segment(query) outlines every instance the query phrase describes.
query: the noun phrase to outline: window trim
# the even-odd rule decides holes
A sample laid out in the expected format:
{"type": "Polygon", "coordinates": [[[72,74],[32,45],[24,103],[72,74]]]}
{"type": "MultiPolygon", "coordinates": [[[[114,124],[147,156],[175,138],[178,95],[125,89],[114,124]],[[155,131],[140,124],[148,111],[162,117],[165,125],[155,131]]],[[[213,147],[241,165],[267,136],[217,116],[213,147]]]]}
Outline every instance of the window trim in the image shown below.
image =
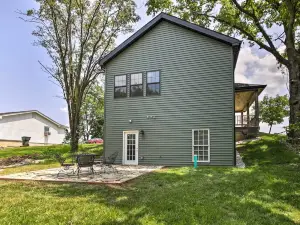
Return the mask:
{"type": "Polygon", "coordinates": [[[143,72],[137,72],[135,73],[130,73],[129,76],[129,97],[144,97],[144,74],[143,72]],[[131,96],[131,86],[139,86],[137,85],[142,85],[142,92],[143,94],[140,96],[131,96]],[[131,85],[131,75],[132,75],[134,74],[141,74],[142,76],[142,84],[139,84],[131,85]]]}
{"type": "Polygon", "coordinates": [[[122,74],[120,75],[114,75],[114,99],[125,98],[129,96],[127,96],[128,94],[127,79],[127,74],[122,74]],[[117,76],[125,76],[126,78],[125,86],[117,86],[117,88],[124,87],[126,88],[126,96],[122,97],[116,97],[115,95],[116,81],[117,80],[115,80],[117,76]]]}
{"type": "Polygon", "coordinates": [[[152,70],[150,71],[146,71],[146,85],[145,84],[146,88],[145,86],[146,92],[146,96],[150,97],[151,96],[160,96],[161,94],[161,70],[152,70]],[[148,84],[159,84],[159,94],[157,95],[148,95],[147,90],[148,84]],[[148,83],[148,78],[147,74],[150,72],[159,72],[159,82],[156,82],[148,83]]]}
{"type": "Polygon", "coordinates": [[[204,146],[202,147],[207,146],[208,148],[208,158],[207,162],[206,160],[199,160],[199,158],[197,162],[211,163],[210,162],[210,130],[209,128],[205,128],[203,129],[192,129],[192,162],[194,162],[194,147],[196,146],[200,147],[198,146],[204,146]],[[194,145],[194,131],[204,131],[207,130],[208,132],[208,144],[206,145],[202,144],[204,145],[194,145]]]}

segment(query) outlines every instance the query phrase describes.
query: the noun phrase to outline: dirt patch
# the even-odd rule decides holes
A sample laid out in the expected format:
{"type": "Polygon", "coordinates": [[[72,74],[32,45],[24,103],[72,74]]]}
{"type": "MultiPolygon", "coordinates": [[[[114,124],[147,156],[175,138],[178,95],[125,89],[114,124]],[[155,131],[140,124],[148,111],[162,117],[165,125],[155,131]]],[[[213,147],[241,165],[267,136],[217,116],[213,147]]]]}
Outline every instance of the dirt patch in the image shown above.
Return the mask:
{"type": "Polygon", "coordinates": [[[32,155],[15,156],[9,158],[1,159],[0,160],[0,167],[4,167],[17,164],[28,164],[37,159],[41,157],[40,156],[39,154],[34,154],[32,155]]]}

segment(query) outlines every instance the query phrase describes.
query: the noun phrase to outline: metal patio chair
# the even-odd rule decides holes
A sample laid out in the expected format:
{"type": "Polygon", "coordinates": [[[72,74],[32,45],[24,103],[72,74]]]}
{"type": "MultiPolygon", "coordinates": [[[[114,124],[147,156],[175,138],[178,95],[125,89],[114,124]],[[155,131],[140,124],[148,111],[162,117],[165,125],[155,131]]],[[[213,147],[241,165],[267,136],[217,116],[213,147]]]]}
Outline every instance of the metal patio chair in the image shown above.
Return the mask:
{"type": "Polygon", "coordinates": [[[57,174],[57,177],[60,177],[58,176],[62,174],[69,175],[74,175],[75,173],[74,169],[72,168],[70,168],[76,164],[73,163],[73,159],[72,158],[72,163],[65,163],[66,159],[67,158],[63,158],[60,154],[55,154],[55,156],[56,160],[60,163],[61,167],[61,168],[57,174]],[[67,173],[70,171],[71,171],[71,173],[67,173]]]}
{"type": "Polygon", "coordinates": [[[102,155],[95,155],[94,161],[94,165],[103,165],[105,160],[105,157],[102,155]]]}
{"type": "Polygon", "coordinates": [[[78,177],[79,175],[82,170],[82,168],[87,168],[92,172],[90,173],[94,174],[94,168],[93,168],[95,156],[94,154],[80,154],[76,156],[77,169],[77,173],[78,177]]]}
{"type": "Polygon", "coordinates": [[[107,158],[108,159],[104,158],[103,167],[105,173],[108,170],[112,170],[114,172],[118,172],[118,171],[113,165],[115,162],[118,155],[118,152],[114,152],[114,153],[107,158]]]}

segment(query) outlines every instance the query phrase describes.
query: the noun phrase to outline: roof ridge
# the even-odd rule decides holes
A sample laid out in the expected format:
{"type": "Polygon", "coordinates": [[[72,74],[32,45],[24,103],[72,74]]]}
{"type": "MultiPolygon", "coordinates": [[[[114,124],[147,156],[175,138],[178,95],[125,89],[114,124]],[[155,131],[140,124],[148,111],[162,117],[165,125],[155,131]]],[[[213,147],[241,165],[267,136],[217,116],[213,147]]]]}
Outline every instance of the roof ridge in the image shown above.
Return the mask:
{"type": "Polygon", "coordinates": [[[2,116],[14,114],[30,113],[36,113],[50,121],[58,126],[67,128],[68,127],[52,119],[38,110],[21,110],[23,111],[8,112],[0,113],[0,116],[2,116]]]}
{"type": "Polygon", "coordinates": [[[101,59],[99,59],[99,64],[102,66],[115,57],[120,53],[130,46],[141,37],[144,35],[154,27],[162,20],[166,20],[166,21],[201,34],[207,36],[216,40],[230,45],[235,48],[234,59],[234,66],[235,66],[237,59],[240,46],[242,42],[239,40],[212,30],[181,19],[162,12],[147,23],[138,30],[118,46],[106,55],[101,59]]]}
{"type": "Polygon", "coordinates": [[[198,24],[188,21],[176,16],[163,12],[162,12],[158,15],[162,14],[167,16],[172,17],[175,19],[181,20],[181,21],[192,24],[206,30],[210,32],[216,33],[216,34],[224,36],[224,37],[233,39],[237,41],[238,42],[243,42],[238,39],[233,37],[231,37],[228,35],[226,35],[222,33],[208,28],[198,24]]]}

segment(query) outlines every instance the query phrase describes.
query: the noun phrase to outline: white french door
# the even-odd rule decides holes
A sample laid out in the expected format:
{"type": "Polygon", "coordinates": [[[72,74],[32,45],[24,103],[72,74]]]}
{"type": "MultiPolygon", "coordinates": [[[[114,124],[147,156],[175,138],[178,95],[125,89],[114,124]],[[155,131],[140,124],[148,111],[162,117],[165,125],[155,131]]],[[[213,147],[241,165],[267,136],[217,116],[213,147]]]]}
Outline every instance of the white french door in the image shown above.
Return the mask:
{"type": "Polygon", "coordinates": [[[139,132],[137,131],[124,131],[123,134],[123,164],[128,165],[138,165],[138,148],[139,132]]]}

